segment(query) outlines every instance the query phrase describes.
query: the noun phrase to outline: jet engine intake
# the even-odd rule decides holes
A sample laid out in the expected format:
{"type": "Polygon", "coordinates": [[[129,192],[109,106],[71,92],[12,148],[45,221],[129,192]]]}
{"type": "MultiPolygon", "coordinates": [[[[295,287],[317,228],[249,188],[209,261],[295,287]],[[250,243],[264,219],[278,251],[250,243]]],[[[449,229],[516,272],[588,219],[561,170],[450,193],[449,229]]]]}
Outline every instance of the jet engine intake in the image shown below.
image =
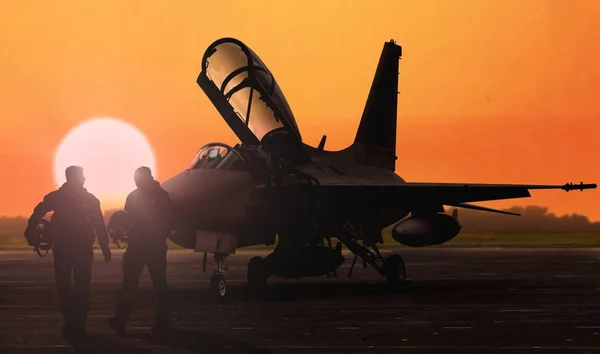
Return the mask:
{"type": "Polygon", "coordinates": [[[414,216],[401,221],[395,225],[392,231],[392,235],[394,239],[401,244],[412,247],[424,247],[442,244],[447,242],[454,238],[461,231],[461,225],[450,215],[440,213],[434,214],[414,216]]]}

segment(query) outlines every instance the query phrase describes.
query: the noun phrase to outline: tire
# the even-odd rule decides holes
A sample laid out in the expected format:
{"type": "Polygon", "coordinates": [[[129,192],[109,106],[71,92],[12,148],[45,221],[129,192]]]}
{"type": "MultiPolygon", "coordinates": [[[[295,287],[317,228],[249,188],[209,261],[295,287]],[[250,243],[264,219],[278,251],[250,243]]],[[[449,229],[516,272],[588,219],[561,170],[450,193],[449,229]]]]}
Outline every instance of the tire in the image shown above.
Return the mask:
{"type": "Polygon", "coordinates": [[[220,299],[224,298],[227,294],[227,284],[223,275],[219,274],[214,274],[211,278],[210,285],[211,291],[214,296],[219,299],[220,299]]]}
{"type": "Polygon", "coordinates": [[[404,261],[402,257],[398,255],[391,255],[386,261],[384,265],[385,274],[387,278],[389,284],[393,285],[404,284],[406,281],[406,270],[404,261]]]}

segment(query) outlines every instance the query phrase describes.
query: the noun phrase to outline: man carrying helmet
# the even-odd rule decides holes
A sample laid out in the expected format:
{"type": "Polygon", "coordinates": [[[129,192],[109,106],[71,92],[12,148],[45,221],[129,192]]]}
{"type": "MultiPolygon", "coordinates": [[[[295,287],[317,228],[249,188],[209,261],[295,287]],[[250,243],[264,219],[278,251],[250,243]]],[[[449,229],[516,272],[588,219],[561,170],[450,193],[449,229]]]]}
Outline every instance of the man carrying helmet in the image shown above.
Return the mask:
{"type": "Polygon", "coordinates": [[[155,331],[163,331],[167,329],[168,311],[166,268],[167,245],[166,241],[171,232],[172,212],[172,206],[170,196],[153,177],[149,168],[144,166],[137,169],[134,174],[134,178],[137,188],[128,195],[124,208],[131,224],[127,232],[128,245],[123,257],[123,276],[121,289],[118,295],[115,316],[109,320],[109,325],[120,334],[125,334],[126,325],[132,306],[134,294],[138,287],[138,280],[145,265],[147,267],[152,279],[156,303],[156,323],[151,329],[155,331]]]}
{"type": "Polygon", "coordinates": [[[99,200],[84,188],[85,178],[82,167],[76,166],[70,166],[65,170],[66,182],[59,189],[50,193],[44,197],[42,202],[37,205],[29,220],[25,232],[25,236],[30,246],[37,247],[36,243],[37,227],[41,220],[48,212],[53,211],[52,220],[52,231],[55,278],[59,299],[65,322],[62,328],[62,333],[66,336],[84,335],[89,302],[89,289],[91,281],[91,274],[94,239],[98,239],[105,261],[109,261],[111,257],[107,234],[99,200]]]}

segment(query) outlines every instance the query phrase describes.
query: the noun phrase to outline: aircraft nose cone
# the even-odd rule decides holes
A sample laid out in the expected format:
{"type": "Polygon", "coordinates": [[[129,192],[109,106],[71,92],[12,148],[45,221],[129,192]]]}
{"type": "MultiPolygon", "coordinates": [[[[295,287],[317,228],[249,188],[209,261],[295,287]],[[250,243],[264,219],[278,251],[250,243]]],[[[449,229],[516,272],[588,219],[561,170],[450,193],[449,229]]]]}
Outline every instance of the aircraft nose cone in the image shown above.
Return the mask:
{"type": "Polygon", "coordinates": [[[252,182],[249,174],[244,171],[234,171],[210,169],[194,169],[184,171],[165,181],[161,185],[170,195],[173,205],[181,215],[192,217],[196,220],[205,219],[212,221],[224,218],[243,216],[245,212],[245,206],[248,202],[249,196],[252,189],[252,182]]]}
{"type": "Polygon", "coordinates": [[[175,189],[179,187],[184,187],[188,182],[189,184],[189,178],[185,178],[187,177],[185,176],[190,174],[186,171],[180,173],[170,178],[162,183],[161,182],[161,187],[167,191],[167,192],[171,192],[175,190],[175,189]]]}
{"type": "Polygon", "coordinates": [[[188,169],[172,177],[161,184],[162,188],[169,193],[172,201],[175,206],[181,206],[191,199],[194,199],[202,181],[197,178],[199,176],[193,176],[188,169]]]}

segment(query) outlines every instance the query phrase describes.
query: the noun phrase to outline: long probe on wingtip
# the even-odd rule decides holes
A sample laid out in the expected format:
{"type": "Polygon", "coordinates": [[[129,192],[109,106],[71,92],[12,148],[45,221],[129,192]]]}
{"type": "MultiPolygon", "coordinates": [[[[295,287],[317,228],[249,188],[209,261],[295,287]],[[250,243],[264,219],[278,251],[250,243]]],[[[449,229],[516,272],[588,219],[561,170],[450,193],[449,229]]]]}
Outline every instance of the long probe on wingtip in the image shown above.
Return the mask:
{"type": "Polygon", "coordinates": [[[594,184],[585,184],[582,182],[579,183],[581,184],[566,183],[566,184],[562,186],[562,189],[568,192],[568,191],[578,189],[581,191],[583,191],[585,189],[596,189],[598,185],[594,184]]]}

